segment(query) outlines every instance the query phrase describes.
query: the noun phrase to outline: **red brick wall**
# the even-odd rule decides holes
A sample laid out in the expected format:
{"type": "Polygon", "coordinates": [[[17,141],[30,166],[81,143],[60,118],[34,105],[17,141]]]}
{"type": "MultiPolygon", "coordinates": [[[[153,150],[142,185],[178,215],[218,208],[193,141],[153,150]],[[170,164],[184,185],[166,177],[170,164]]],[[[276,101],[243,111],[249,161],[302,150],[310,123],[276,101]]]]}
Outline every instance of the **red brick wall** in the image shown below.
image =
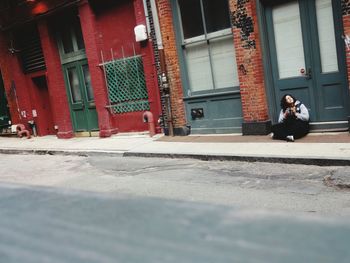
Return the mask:
{"type": "MultiPolygon", "coordinates": [[[[243,117],[245,122],[264,121],[268,120],[268,111],[264,80],[263,65],[256,11],[255,1],[245,0],[230,0],[230,8],[233,26],[234,42],[236,52],[239,75],[242,103],[243,117]],[[241,12],[245,13],[248,20],[248,24],[241,25],[242,19],[238,16],[241,12]],[[251,28],[246,28],[249,27],[249,22],[251,22],[251,28]]],[[[183,99],[183,93],[180,75],[180,70],[175,39],[171,8],[169,0],[158,0],[158,8],[162,33],[167,66],[171,90],[171,96],[173,111],[175,118],[175,128],[186,124],[183,99]]]]}
{"type": "Polygon", "coordinates": [[[11,115],[12,123],[19,123],[20,117],[19,119],[19,115],[17,111],[17,105],[14,92],[12,91],[11,90],[11,80],[13,80],[12,70],[9,62],[11,58],[10,52],[8,52],[8,41],[7,36],[4,32],[0,32],[0,66],[2,77],[3,78],[5,91],[9,106],[10,113],[11,115]]]}
{"type": "Polygon", "coordinates": [[[99,36],[96,28],[95,17],[87,1],[83,1],[83,2],[79,7],[79,13],[82,30],[85,46],[86,54],[88,59],[89,69],[91,77],[91,81],[93,89],[96,108],[98,116],[99,133],[100,137],[108,137],[117,131],[112,130],[111,126],[110,115],[106,105],[108,105],[108,98],[103,71],[99,66],[100,58],[101,44],[98,43],[99,36]]]}
{"type": "Polygon", "coordinates": [[[24,75],[20,64],[17,52],[11,54],[8,49],[10,41],[7,37],[6,33],[1,33],[0,42],[0,66],[4,83],[5,90],[7,99],[8,100],[11,118],[13,124],[24,124],[29,129],[28,121],[33,120],[32,111],[35,107],[37,102],[34,98],[33,100],[30,92],[33,84],[31,79],[29,75],[24,75]]]}
{"type": "MultiPolygon", "coordinates": [[[[347,1],[343,0],[342,12],[343,16],[344,35],[344,36],[348,36],[350,39],[350,5],[349,1],[347,1]]],[[[347,71],[348,81],[350,84],[350,49],[347,49],[346,47],[346,57],[347,71]]]]}
{"type": "Polygon", "coordinates": [[[154,62],[151,43],[147,41],[141,43],[135,42],[134,27],[138,24],[142,24],[146,25],[142,0],[124,0],[117,2],[110,2],[108,8],[104,8],[101,2],[96,8],[92,10],[85,0],[80,6],[80,16],[88,60],[93,84],[97,110],[99,115],[100,136],[102,129],[106,129],[109,117],[112,134],[116,129],[120,132],[143,131],[148,129],[147,123],[144,123],[142,117],[143,112],[132,112],[120,114],[110,114],[105,108],[109,103],[107,89],[103,73],[103,68],[97,67],[102,61],[101,51],[105,62],[114,59],[119,59],[123,57],[133,56],[134,54],[142,56],[145,75],[151,111],[154,115],[155,121],[157,121],[160,110],[160,101],[154,62]]]}
{"type": "Polygon", "coordinates": [[[234,40],[239,78],[244,122],[264,121],[268,120],[268,109],[265,88],[262,56],[256,8],[256,3],[252,0],[230,0],[230,9],[233,28],[234,40]]]}
{"type": "Polygon", "coordinates": [[[172,115],[174,128],[180,128],[186,125],[185,109],[183,99],[183,92],[180,73],[180,67],[179,63],[174,30],[172,18],[171,6],[169,0],[157,0],[158,8],[158,13],[161,30],[162,34],[162,38],[165,54],[165,60],[167,68],[168,75],[170,88],[170,94],[172,110],[172,115]]]}
{"type": "Polygon", "coordinates": [[[46,65],[46,75],[49,95],[52,102],[51,107],[53,115],[54,122],[58,127],[57,137],[61,138],[69,138],[73,137],[73,130],[70,115],[69,105],[66,90],[64,78],[62,73],[62,69],[59,54],[53,32],[51,32],[45,20],[40,20],[38,26],[43,51],[46,65]]]}
{"type": "MultiPolygon", "coordinates": [[[[150,106],[150,110],[154,116],[155,126],[158,126],[158,119],[161,114],[161,108],[160,93],[158,88],[158,84],[157,71],[155,63],[155,57],[153,49],[152,38],[148,38],[150,39],[136,44],[140,47],[140,51],[142,56],[146,81],[146,84],[148,92],[150,106]]],[[[141,24],[146,25],[146,20],[143,2],[143,0],[134,0],[134,9],[136,22],[136,26],[141,24]]],[[[134,34],[132,38],[135,38],[134,34]]]]}

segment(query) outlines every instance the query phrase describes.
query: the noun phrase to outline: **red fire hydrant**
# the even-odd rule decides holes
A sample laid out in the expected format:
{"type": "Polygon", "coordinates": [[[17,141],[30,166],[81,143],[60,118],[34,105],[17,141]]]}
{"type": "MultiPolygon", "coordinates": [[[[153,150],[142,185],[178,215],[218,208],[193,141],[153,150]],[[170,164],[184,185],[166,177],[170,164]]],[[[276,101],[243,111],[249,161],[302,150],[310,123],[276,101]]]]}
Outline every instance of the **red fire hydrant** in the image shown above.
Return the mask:
{"type": "Polygon", "coordinates": [[[143,122],[147,122],[148,124],[149,131],[150,137],[152,137],[156,134],[155,131],[155,127],[153,115],[150,111],[145,111],[143,114],[143,122]]]}
{"type": "Polygon", "coordinates": [[[17,136],[21,138],[24,134],[27,138],[28,139],[32,138],[31,137],[30,132],[27,130],[26,130],[24,125],[22,124],[17,124],[16,130],[17,134],[17,136]]]}

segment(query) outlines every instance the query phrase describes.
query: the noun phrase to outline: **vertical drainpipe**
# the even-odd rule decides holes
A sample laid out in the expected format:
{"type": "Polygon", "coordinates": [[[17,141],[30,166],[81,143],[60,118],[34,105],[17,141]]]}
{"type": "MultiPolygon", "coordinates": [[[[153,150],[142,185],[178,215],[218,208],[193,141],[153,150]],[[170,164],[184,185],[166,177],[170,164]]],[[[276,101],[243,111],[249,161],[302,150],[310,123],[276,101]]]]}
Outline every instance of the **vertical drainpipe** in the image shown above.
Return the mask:
{"type": "MultiPolygon", "coordinates": [[[[172,118],[171,106],[170,97],[170,93],[168,79],[166,67],[164,51],[161,33],[159,22],[158,14],[156,5],[155,0],[150,0],[151,11],[157,46],[159,54],[159,61],[161,73],[159,77],[161,86],[161,93],[164,100],[166,111],[167,126],[168,130],[170,136],[174,136],[172,118]]],[[[143,0],[144,10],[146,18],[147,27],[148,35],[151,31],[151,29],[148,9],[147,6],[147,0],[143,0]]]]}

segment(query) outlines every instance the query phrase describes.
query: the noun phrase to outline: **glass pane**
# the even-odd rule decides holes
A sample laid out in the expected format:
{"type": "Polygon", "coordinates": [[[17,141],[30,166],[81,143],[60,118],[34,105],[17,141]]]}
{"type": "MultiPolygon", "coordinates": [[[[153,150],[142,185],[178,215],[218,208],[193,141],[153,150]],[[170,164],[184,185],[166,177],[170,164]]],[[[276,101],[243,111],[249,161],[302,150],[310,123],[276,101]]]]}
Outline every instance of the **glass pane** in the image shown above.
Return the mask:
{"type": "Polygon", "coordinates": [[[78,50],[85,49],[83,37],[81,29],[81,26],[79,20],[78,20],[74,27],[74,31],[76,40],[77,42],[77,46],[78,50]]]}
{"type": "Polygon", "coordinates": [[[68,69],[69,84],[71,92],[72,98],[73,103],[82,101],[81,93],[80,92],[78,75],[76,69],[77,68],[72,68],[68,69]]]}
{"type": "Polygon", "coordinates": [[[272,11],[274,31],[278,66],[280,78],[286,78],[300,76],[300,69],[305,69],[304,51],[303,44],[299,8],[299,3],[296,1],[279,6],[274,7],[272,11]]]}
{"type": "Polygon", "coordinates": [[[94,97],[91,82],[91,78],[89,70],[88,65],[83,65],[83,70],[85,86],[88,98],[88,101],[93,101],[94,99],[94,97]]]}
{"type": "Polygon", "coordinates": [[[186,39],[202,35],[204,34],[204,32],[202,16],[200,4],[200,0],[178,0],[179,5],[181,14],[182,27],[183,31],[184,39],[186,39]]]}
{"type": "Polygon", "coordinates": [[[229,16],[228,1],[226,0],[203,0],[203,3],[205,15],[205,20],[207,33],[218,31],[223,29],[230,28],[230,20],[229,16]]]}
{"type": "Polygon", "coordinates": [[[233,39],[231,38],[227,38],[219,40],[211,41],[210,44],[212,60],[212,64],[215,84],[215,89],[222,88],[226,88],[230,87],[239,86],[239,82],[237,68],[235,52],[233,43],[233,39]]]}
{"type": "Polygon", "coordinates": [[[65,54],[73,52],[74,48],[73,47],[72,39],[70,30],[68,27],[63,30],[61,34],[63,47],[64,51],[65,54]]]}
{"type": "Polygon", "coordinates": [[[316,0],[317,25],[318,27],[319,43],[320,49],[321,61],[322,73],[338,71],[337,51],[336,46],[333,15],[332,4],[331,0],[316,0]]]}
{"type": "Polygon", "coordinates": [[[213,89],[212,82],[212,78],[209,59],[208,47],[206,43],[202,44],[199,44],[188,47],[186,47],[186,59],[187,63],[189,80],[190,84],[191,91],[201,91],[206,90],[213,89]]]}

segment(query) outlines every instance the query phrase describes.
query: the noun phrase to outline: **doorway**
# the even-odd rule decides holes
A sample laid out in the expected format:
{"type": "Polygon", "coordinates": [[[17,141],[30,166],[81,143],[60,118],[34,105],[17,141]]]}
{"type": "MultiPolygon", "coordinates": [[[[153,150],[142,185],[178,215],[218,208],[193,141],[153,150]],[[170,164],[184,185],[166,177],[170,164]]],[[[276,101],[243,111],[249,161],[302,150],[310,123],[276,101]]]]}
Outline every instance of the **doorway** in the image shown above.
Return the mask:
{"type": "Polygon", "coordinates": [[[349,100],[348,87],[346,75],[345,52],[341,37],[343,33],[340,1],[324,0],[305,0],[301,1],[294,0],[268,4],[265,8],[266,27],[269,51],[269,60],[271,64],[271,71],[273,88],[271,94],[277,116],[279,109],[280,99],[284,94],[289,93],[301,100],[309,108],[311,123],[332,123],[342,122],[347,126],[347,117],[349,113],[349,100]]]}
{"type": "Polygon", "coordinates": [[[87,61],[85,60],[84,60],[66,64],[63,67],[65,78],[72,119],[74,131],[77,132],[88,132],[91,136],[94,131],[98,131],[98,119],[97,114],[91,82],[91,78],[89,70],[87,61]]]}
{"type": "Polygon", "coordinates": [[[36,102],[35,107],[32,111],[32,114],[35,121],[37,132],[39,136],[51,135],[55,135],[54,124],[52,114],[50,99],[46,78],[45,76],[41,76],[32,78],[34,85],[34,92],[32,100],[36,102]]]}
{"type": "Polygon", "coordinates": [[[10,121],[10,116],[9,111],[8,104],[4,87],[3,79],[0,71],[0,130],[3,128],[5,128],[10,125],[11,119],[10,121]]]}

